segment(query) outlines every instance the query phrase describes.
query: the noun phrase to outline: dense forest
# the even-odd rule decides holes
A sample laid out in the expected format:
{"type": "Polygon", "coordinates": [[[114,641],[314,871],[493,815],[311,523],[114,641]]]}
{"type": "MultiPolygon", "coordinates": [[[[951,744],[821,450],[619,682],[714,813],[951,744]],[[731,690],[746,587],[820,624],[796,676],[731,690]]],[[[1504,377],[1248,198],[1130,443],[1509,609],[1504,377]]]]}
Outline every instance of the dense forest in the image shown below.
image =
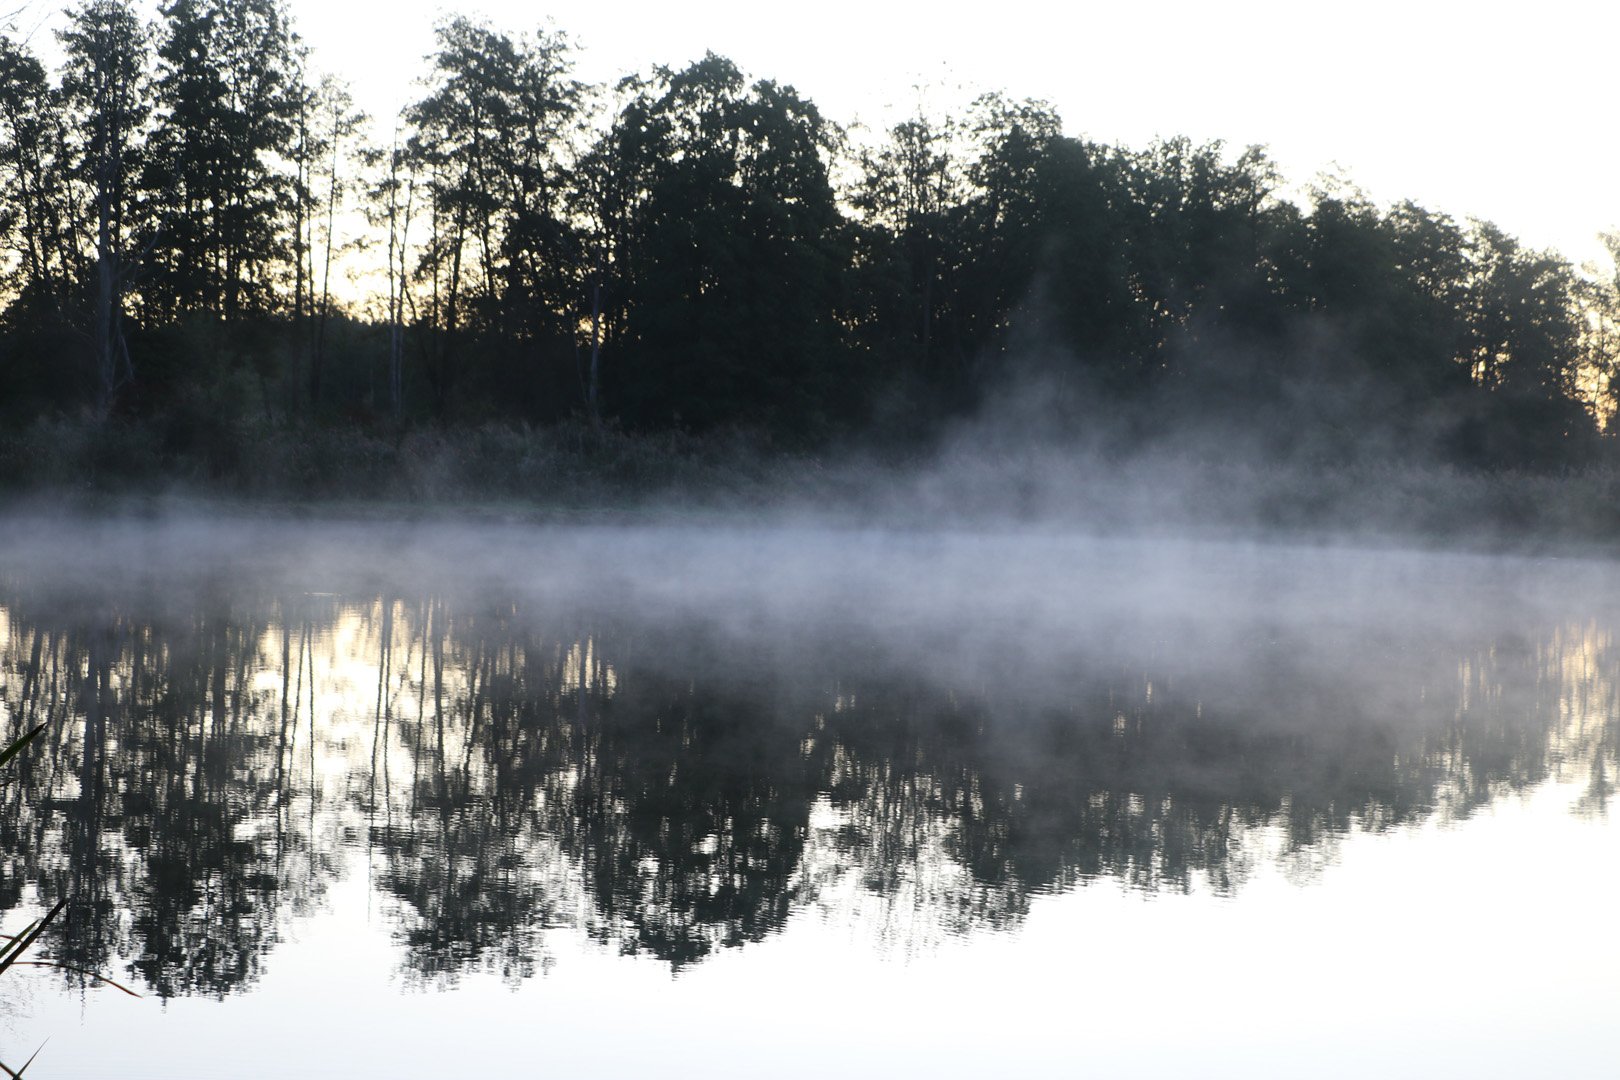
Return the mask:
{"type": "Polygon", "coordinates": [[[1077,139],[1045,103],[986,95],[961,117],[918,113],[884,132],[846,131],[794,88],[749,76],[719,55],[591,86],[571,78],[573,46],[561,31],[512,34],[472,18],[447,17],[389,144],[379,146],[340,79],[320,77],[281,0],[171,0],[149,24],[124,0],[90,0],[67,12],[54,72],[24,43],[0,37],[0,425],[14,433],[65,424],[135,434],[116,444],[226,463],[252,440],[350,428],[399,440],[414,432],[544,428],[711,437],[738,430],[773,448],[924,448],[951,424],[1016,395],[1040,402],[1040,437],[1129,450],[1160,445],[1238,447],[1272,461],[1422,460],[1469,468],[1566,467],[1603,457],[1620,307],[1613,279],[1521,244],[1486,221],[1461,222],[1409,202],[1386,205],[1342,182],[1290,187],[1265,152],[1168,138],[1140,150],[1077,139]]]}

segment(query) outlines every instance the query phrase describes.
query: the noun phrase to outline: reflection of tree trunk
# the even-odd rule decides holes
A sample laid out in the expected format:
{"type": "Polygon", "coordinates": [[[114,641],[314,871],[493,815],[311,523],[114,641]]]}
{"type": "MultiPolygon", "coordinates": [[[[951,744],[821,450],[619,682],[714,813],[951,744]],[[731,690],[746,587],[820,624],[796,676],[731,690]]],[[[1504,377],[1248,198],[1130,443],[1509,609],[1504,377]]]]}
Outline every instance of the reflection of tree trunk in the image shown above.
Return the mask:
{"type": "Polygon", "coordinates": [[[383,601],[383,609],[377,694],[374,715],[374,726],[370,786],[371,809],[374,810],[379,748],[380,741],[385,731],[388,714],[387,686],[391,665],[393,617],[393,602],[385,597],[383,601]]]}
{"type": "Polygon", "coordinates": [[[213,655],[213,704],[210,722],[199,724],[198,737],[199,791],[206,791],[224,755],[220,751],[220,733],[228,729],[229,714],[228,670],[229,658],[228,624],[222,620],[212,624],[210,636],[213,655]]]}
{"type": "Polygon", "coordinates": [[[112,708],[110,684],[109,630],[97,625],[88,635],[88,669],[83,694],[85,713],[78,780],[79,790],[73,816],[73,836],[69,865],[67,962],[89,969],[101,967],[101,943],[106,940],[102,918],[104,905],[98,902],[104,875],[100,872],[100,828],[102,812],[103,749],[107,717],[112,708]]]}
{"type": "Polygon", "coordinates": [[[293,689],[291,723],[289,727],[290,737],[288,741],[289,761],[292,762],[292,754],[296,753],[297,726],[303,695],[303,673],[305,652],[308,642],[308,620],[301,619],[300,643],[295,668],[295,676],[293,689]]]}
{"type": "Polygon", "coordinates": [[[285,602],[282,606],[282,631],[280,717],[277,752],[273,787],[275,794],[275,809],[278,867],[281,853],[285,847],[286,818],[285,811],[288,800],[287,770],[286,766],[289,749],[289,692],[292,676],[290,668],[291,652],[290,644],[291,628],[285,602]]]}
{"type": "Polygon", "coordinates": [[[586,679],[582,652],[582,657],[577,680],[577,714],[576,719],[578,732],[583,736],[586,720],[586,679]]]}
{"type": "Polygon", "coordinates": [[[485,640],[480,640],[479,647],[472,666],[470,694],[471,709],[461,769],[464,791],[470,783],[470,760],[481,729],[487,692],[491,681],[492,659],[485,640]]]}
{"type": "Polygon", "coordinates": [[[438,779],[439,790],[442,795],[444,782],[445,738],[443,699],[443,638],[445,633],[444,622],[443,602],[439,601],[437,607],[439,614],[439,626],[435,627],[435,631],[432,645],[434,656],[434,704],[437,733],[437,746],[435,775],[438,779]]]}
{"type": "Polygon", "coordinates": [[[26,670],[21,700],[22,707],[28,710],[26,714],[25,727],[30,728],[35,724],[34,718],[37,714],[37,703],[35,699],[35,693],[39,686],[39,679],[44,631],[35,628],[34,633],[30,660],[26,670]]]}
{"type": "Polygon", "coordinates": [[[105,703],[103,699],[106,683],[103,631],[97,628],[89,634],[88,682],[85,695],[86,714],[82,744],[79,797],[81,805],[94,800],[97,773],[96,768],[104,725],[105,703]]]}
{"type": "Polygon", "coordinates": [[[433,630],[433,604],[429,601],[419,605],[419,621],[423,628],[422,653],[417,695],[418,711],[414,733],[412,758],[411,813],[415,813],[417,796],[421,779],[422,745],[422,736],[425,726],[427,671],[428,658],[433,630]]]}
{"type": "MultiPolygon", "coordinates": [[[[313,836],[314,807],[317,797],[315,786],[314,755],[314,696],[313,657],[310,645],[311,627],[307,613],[301,620],[300,643],[297,660],[292,709],[291,738],[289,744],[289,758],[295,753],[299,713],[302,706],[304,675],[307,656],[310,675],[309,707],[310,711],[310,746],[308,754],[310,769],[310,812],[311,832],[313,836]]],[[[310,860],[313,866],[314,853],[311,847],[310,860]]]]}
{"type": "MultiPolygon", "coordinates": [[[[309,739],[308,756],[310,797],[309,802],[308,827],[311,836],[315,835],[316,808],[320,797],[316,764],[316,693],[313,650],[311,647],[308,660],[309,672],[309,739]]],[[[316,854],[313,843],[309,848],[309,864],[313,875],[316,854]]],[[[306,642],[310,633],[308,619],[305,625],[306,642]]]]}

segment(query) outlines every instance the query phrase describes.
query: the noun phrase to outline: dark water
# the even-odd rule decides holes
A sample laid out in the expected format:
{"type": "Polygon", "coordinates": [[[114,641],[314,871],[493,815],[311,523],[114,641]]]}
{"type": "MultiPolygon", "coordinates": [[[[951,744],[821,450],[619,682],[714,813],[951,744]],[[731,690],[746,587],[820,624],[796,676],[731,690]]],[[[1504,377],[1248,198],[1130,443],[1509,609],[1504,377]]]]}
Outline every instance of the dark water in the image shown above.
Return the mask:
{"type": "Polygon", "coordinates": [[[1619,995],[1610,909],[1620,872],[1611,813],[1620,734],[1617,568],[1607,563],[1006,535],[940,536],[787,529],[592,529],[236,523],[73,526],[10,522],[0,536],[0,736],[49,723],[0,792],[0,912],[9,931],[64,894],[69,914],[41,954],[121,980],[139,1001],[60,970],[10,971],[0,981],[0,1059],[14,1068],[49,1037],[29,1075],[405,1075],[432,1071],[558,1075],[992,1075],[1027,1069],[1081,1075],[1603,1075],[1619,995]]]}

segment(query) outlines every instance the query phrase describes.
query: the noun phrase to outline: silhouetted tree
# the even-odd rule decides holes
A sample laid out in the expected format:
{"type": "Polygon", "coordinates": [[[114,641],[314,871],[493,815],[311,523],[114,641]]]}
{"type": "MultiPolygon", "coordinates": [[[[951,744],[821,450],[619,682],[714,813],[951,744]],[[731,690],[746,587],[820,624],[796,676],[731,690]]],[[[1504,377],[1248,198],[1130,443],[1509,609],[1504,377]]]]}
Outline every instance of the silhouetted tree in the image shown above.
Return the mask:
{"type": "Polygon", "coordinates": [[[136,238],[145,222],[136,221],[138,169],[146,158],[144,140],[151,101],[147,67],[148,34],[128,0],[95,0],[70,13],[70,26],[59,34],[67,58],[61,89],[77,136],[76,169],[86,189],[93,232],[91,243],[95,280],[90,323],[96,374],[96,412],[104,417],[112,407],[115,395],[132,381],[134,374],[124,330],[125,297],[140,259],[136,238]]]}
{"type": "Polygon", "coordinates": [[[849,200],[869,224],[880,230],[900,273],[896,300],[911,314],[910,326],[899,327],[901,334],[882,343],[897,355],[888,358],[911,379],[922,380],[932,376],[932,357],[940,296],[945,288],[940,276],[952,268],[954,253],[949,251],[952,229],[966,189],[960,133],[949,118],[936,123],[921,113],[890,128],[885,144],[863,148],[859,158],[860,172],[849,200]]]}
{"type": "Polygon", "coordinates": [[[575,331],[567,320],[577,288],[576,244],[564,216],[569,138],[584,88],[568,78],[571,44],[559,33],[516,39],[461,16],[439,25],[429,94],[406,112],[413,130],[408,146],[424,175],[431,227],[417,273],[428,282],[428,308],[419,319],[432,341],[428,371],[438,414],[448,416],[460,370],[470,362],[460,343],[464,336],[486,335],[491,345],[503,335],[533,349],[536,338],[549,344],[561,334],[571,347],[575,331]]]}
{"type": "Polygon", "coordinates": [[[836,133],[815,108],[791,88],[764,81],[747,88],[742,73],[729,60],[711,55],[681,71],[660,68],[626,107],[625,125],[638,135],[619,160],[646,184],[636,197],[624,260],[625,379],[618,388],[624,412],[640,424],[684,423],[704,427],[744,418],[791,431],[811,431],[828,425],[849,385],[840,321],[840,276],[849,258],[846,226],[837,210],[825,156],[836,133]]]}
{"type": "Polygon", "coordinates": [[[465,16],[440,23],[423,96],[407,108],[391,154],[362,144],[362,118],[335,79],[315,80],[282,0],[168,0],[148,27],[128,0],[88,0],[68,13],[58,82],[21,45],[0,41],[0,246],[5,250],[0,411],[21,419],[78,404],[155,420],[165,454],[207,445],[211,469],[226,471],[253,406],[272,427],[313,403],[321,421],[372,416],[377,364],[386,368],[388,411],[408,423],[413,405],[444,423],[559,420],[573,409],[642,429],[746,429],[808,445],[869,425],[897,444],[914,446],[980,406],[1015,403],[1042,438],[1085,439],[1121,454],[1169,442],[1277,459],[1324,461],[1430,455],[1479,466],[1549,466],[1593,459],[1600,413],[1612,412],[1613,285],[1479,221],[1465,225],[1409,202],[1388,206],[1334,180],[1289,198],[1266,151],[1170,137],[1134,151],[1071,137],[1050,105],[988,94],[956,119],[917,113],[851,156],[842,134],[805,96],[715,56],[590,88],[572,78],[573,44],[552,29],[517,37],[465,16]],[[375,322],[339,300],[332,278],[362,248],[387,259],[387,293],[375,322]],[[368,232],[343,239],[344,205],[358,187],[368,191],[368,232]]]}
{"type": "Polygon", "coordinates": [[[189,313],[207,313],[229,324],[241,318],[267,315],[280,310],[279,281],[295,252],[288,207],[297,202],[281,163],[294,155],[295,119],[302,104],[298,46],[280,0],[176,0],[164,7],[155,98],[159,114],[148,158],[145,187],[164,211],[142,293],[153,319],[173,320],[189,313]]]}
{"type": "Polygon", "coordinates": [[[7,284],[33,321],[43,325],[62,318],[81,269],[72,231],[76,212],[68,186],[70,179],[70,151],[61,95],[50,86],[43,66],[24,46],[0,37],[0,168],[4,169],[0,189],[0,234],[12,256],[7,284]]]}

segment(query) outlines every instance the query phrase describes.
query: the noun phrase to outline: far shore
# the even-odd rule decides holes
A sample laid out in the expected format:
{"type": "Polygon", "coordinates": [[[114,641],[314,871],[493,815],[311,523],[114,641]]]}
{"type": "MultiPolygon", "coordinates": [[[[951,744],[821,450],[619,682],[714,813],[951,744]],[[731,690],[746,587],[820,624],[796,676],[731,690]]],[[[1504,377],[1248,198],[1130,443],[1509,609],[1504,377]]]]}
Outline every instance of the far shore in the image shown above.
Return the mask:
{"type": "Polygon", "coordinates": [[[0,436],[0,512],[11,518],[59,515],[141,519],[206,516],[293,520],[482,522],[544,525],[759,524],[899,529],[1035,530],[1456,548],[1464,550],[1613,554],[1620,539],[1620,468],[1604,463],[1558,470],[1475,470],[1386,460],[1255,462],[1190,451],[1106,455],[1072,446],[947,443],[924,454],[784,449],[743,433],[638,435],[573,425],[380,432],[357,427],[234,433],[214,444],[165,447],[142,429],[65,422],[0,436]]]}

